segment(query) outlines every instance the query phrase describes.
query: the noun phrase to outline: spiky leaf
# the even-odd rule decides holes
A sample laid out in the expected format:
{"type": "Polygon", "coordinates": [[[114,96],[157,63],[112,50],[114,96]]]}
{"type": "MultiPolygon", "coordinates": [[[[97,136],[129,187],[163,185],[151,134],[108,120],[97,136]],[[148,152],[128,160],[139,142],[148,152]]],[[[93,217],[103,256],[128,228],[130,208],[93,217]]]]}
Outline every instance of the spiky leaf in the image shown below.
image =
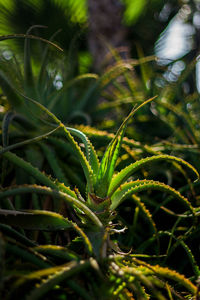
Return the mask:
{"type": "Polygon", "coordinates": [[[120,186],[112,196],[111,199],[112,203],[111,205],[111,209],[113,210],[128,197],[133,194],[139,192],[152,189],[154,190],[158,190],[166,192],[178,199],[182,201],[192,212],[193,214],[195,213],[193,208],[187,199],[183,196],[176,190],[168,185],[165,184],[157,181],[149,180],[136,180],[138,181],[133,181],[123,184],[125,185],[120,186]]]}
{"type": "Polygon", "coordinates": [[[67,219],[60,215],[60,214],[48,211],[34,210],[29,210],[28,212],[24,211],[14,211],[4,210],[0,209],[0,222],[9,225],[20,227],[25,229],[38,230],[49,230],[51,231],[68,229],[72,227],[70,223],[67,219]]]}
{"type": "Polygon", "coordinates": [[[178,158],[174,156],[166,155],[157,155],[155,156],[149,157],[139,160],[123,169],[117,174],[114,176],[109,187],[108,194],[108,196],[112,196],[112,195],[118,187],[130,177],[130,176],[143,167],[149,164],[149,163],[161,161],[170,161],[178,163],[188,168],[196,175],[197,179],[199,179],[199,174],[198,172],[193,166],[182,159],[178,158]]]}
{"type": "Polygon", "coordinates": [[[115,136],[108,146],[105,152],[101,162],[97,178],[97,180],[95,188],[96,195],[100,197],[106,197],[107,195],[108,188],[112,178],[114,171],[117,159],[118,159],[119,153],[121,146],[124,134],[128,123],[130,119],[140,108],[148,103],[153,100],[154,100],[155,97],[154,97],[139,105],[137,108],[133,109],[121,125],[117,132],[115,136]]]}
{"type": "Polygon", "coordinates": [[[47,187],[35,185],[22,185],[24,186],[19,186],[3,190],[0,194],[0,199],[2,199],[6,197],[19,194],[30,193],[37,193],[51,196],[52,198],[56,198],[65,201],[69,204],[81,210],[88,218],[92,220],[92,221],[98,228],[102,228],[102,224],[97,216],[89,209],[85,203],[81,201],[76,198],[76,194],[68,188],[63,185],[59,186],[59,191],[55,189],[52,189],[47,187]],[[66,193],[62,191],[62,186],[64,191],[66,191],[66,193]],[[72,196],[75,195],[75,197],[72,196]]]}

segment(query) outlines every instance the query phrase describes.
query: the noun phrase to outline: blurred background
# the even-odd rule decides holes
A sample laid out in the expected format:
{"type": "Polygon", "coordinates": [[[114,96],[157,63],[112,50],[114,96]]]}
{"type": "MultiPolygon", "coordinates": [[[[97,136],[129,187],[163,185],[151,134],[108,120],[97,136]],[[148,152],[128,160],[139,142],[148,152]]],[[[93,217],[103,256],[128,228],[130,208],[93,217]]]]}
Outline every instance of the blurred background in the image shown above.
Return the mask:
{"type": "MultiPolygon", "coordinates": [[[[51,88],[46,89],[46,94],[50,94],[54,89],[62,94],[63,106],[58,110],[54,104],[54,113],[67,122],[95,125],[104,118],[104,124],[100,127],[113,130],[112,123],[106,122],[102,112],[109,111],[109,119],[116,115],[110,110],[115,105],[121,108],[117,111],[120,121],[116,126],[120,124],[121,120],[135,103],[158,94],[161,101],[166,101],[175,105],[187,97],[198,99],[200,90],[200,66],[199,59],[200,35],[200,1],[196,0],[115,0],[42,0],[0,0],[0,35],[29,33],[50,40],[50,39],[64,49],[64,54],[50,46],[48,62],[45,67],[48,76],[52,82],[51,88]],[[149,58],[149,63],[141,65],[137,61],[131,75],[132,81],[121,85],[119,76],[111,93],[108,89],[108,83],[101,84],[101,90],[95,89],[91,77],[89,86],[87,81],[75,90],[69,90],[66,94],[65,83],[77,77],[87,73],[104,74],[108,67],[113,65],[113,56],[116,61],[119,57],[123,60],[149,58]],[[94,109],[97,103],[96,99],[100,99],[101,107],[98,111],[94,109]],[[77,99],[81,99],[72,114],[71,109],[77,99]],[[122,99],[127,108],[122,112],[122,99]],[[105,107],[104,102],[105,98],[110,103],[105,107]],[[81,121],[76,117],[81,115],[81,121]]],[[[24,60],[24,39],[13,39],[2,41],[0,49],[2,58],[8,62],[12,61],[14,56],[19,62],[24,60]]],[[[44,45],[31,39],[30,46],[32,68],[36,78],[41,65],[44,45]]],[[[170,137],[171,131],[166,133],[162,115],[162,135],[158,131],[158,125],[156,135],[160,138],[170,137]]],[[[161,113],[152,103],[151,108],[151,120],[161,113]]],[[[150,141],[155,134],[155,124],[151,123],[150,141]]],[[[186,112],[192,107],[188,99],[183,108],[186,112]]],[[[140,130],[143,130],[143,124],[140,119],[140,130]]],[[[144,129],[148,131],[149,126],[144,125],[144,129]]],[[[6,67],[4,72],[10,71],[6,67]]],[[[34,95],[31,91],[28,96],[34,95]]],[[[135,132],[134,137],[139,138],[135,132]]],[[[41,97],[45,97],[45,91],[41,97]]],[[[195,105],[192,111],[196,111],[195,105]]],[[[58,103],[58,99],[53,102],[58,103]]]]}
{"type": "MultiPolygon", "coordinates": [[[[145,56],[154,54],[160,58],[158,62],[160,66],[167,66],[165,76],[170,81],[175,81],[185,67],[190,61],[198,56],[200,37],[200,1],[196,0],[171,0],[167,1],[159,0],[141,0],[103,1],[99,4],[94,0],[18,0],[0,0],[0,34],[5,34],[24,33],[33,25],[43,25],[47,28],[37,28],[33,29],[32,33],[49,39],[57,30],[61,30],[55,38],[56,42],[67,52],[72,47],[73,41],[76,40],[76,45],[73,49],[79,57],[80,65],[80,72],[84,72],[90,69],[99,69],[99,61],[103,60],[101,47],[96,37],[102,37],[101,43],[109,43],[114,47],[126,46],[129,54],[132,58],[138,57],[137,47],[141,48],[145,56]]],[[[16,40],[9,43],[18,47],[23,47],[23,41],[16,40]]],[[[197,61],[197,84],[199,90],[199,82],[198,84],[199,72],[199,65],[197,61]]],[[[9,52],[5,51],[4,56],[9,59],[9,52]]]]}

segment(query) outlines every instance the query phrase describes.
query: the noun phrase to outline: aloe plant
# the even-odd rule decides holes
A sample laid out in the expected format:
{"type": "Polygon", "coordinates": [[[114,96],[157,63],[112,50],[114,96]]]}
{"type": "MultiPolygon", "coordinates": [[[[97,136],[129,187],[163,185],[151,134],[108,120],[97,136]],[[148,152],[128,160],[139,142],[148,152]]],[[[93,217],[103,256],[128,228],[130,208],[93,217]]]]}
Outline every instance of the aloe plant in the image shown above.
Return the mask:
{"type": "MultiPolygon", "coordinates": [[[[123,102],[125,97],[129,97],[129,106],[134,106],[138,99],[134,100],[137,90],[137,83],[130,79],[132,72],[134,66],[141,64],[153,59],[152,57],[138,60],[132,60],[125,62],[117,59],[116,64],[112,66],[101,75],[89,73],[75,75],[70,62],[70,68],[63,68],[63,56],[61,61],[54,56],[53,61],[48,57],[51,57],[51,48],[55,48],[59,52],[63,50],[52,42],[58,33],[54,34],[49,41],[30,34],[35,28],[44,26],[33,26],[24,34],[2,36],[0,40],[4,40],[12,38],[21,38],[25,39],[23,64],[19,62],[21,58],[16,55],[9,60],[2,58],[2,63],[0,69],[0,84],[3,96],[1,102],[3,110],[0,116],[2,123],[2,132],[1,139],[3,147],[7,147],[8,145],[45,134],[49,129],[49,119],[44,117],[40,109],[33,105],[28,101],[24,101],[23,94],[38,99],[39,102],[55,114],[64,123],[82,122],[87,124],[94,123],[98,120],[103,124],[107,112],[111,111],[111,101],[98,105],[96,104],[100,94],[107,99],[107,94],[110,89],[116,97],[116,102],[111,97],[112,103],[118,111],[118,102],[123,102]],[[31,55],[31,44],[33,39],[45,45],[42,55],[41,66],[36,66],[31,55]],[[117,82],[120,76],[124,78],[130,88],[130,92],[117,82]],[[58,74],[61,76],[61,81],[62,87],[58,90],[55,82],[58,74]],[[115,85],[117,90],[123,90],[123,93],[115,93],[115,85]],[[51,71],[55,68],[54,72],[51,71]]],[[[31,147],[28,145],[19,149],[18,154],[25,159],[27,159],[41,170],[44,170],[53,177],[72,187],[76,184],[80,191],[83,193],[85,189],[84,174],[79,168],[77,160],[74,156],[74,152],[72,146],[63,141],[63,133],[56,129],[48,141],[43,138],[41,142],[31,147]],[[63,165],[63,159],[66,161],[63,165]]],[[[2,167],[5,171],[1,178],[1,185],[5,186],[14,180],[15,175],[11,179],[6,171],[6,165],[4,162],[2,167]]],[[[17,174],[17,183],[20,184],[27,182],[26,175],[18,169],[13,170],[12,174],[17,174]]],[[[41,208],[37,195],[32,197],[33,207],[36,209],[41,208]]],[[[114,129],[119,124],[119,117],[114,124],[114,129]]],[[[34,183],[34,177],[29,177],[29,183],[34,183]]],[[[10,206],[4,202],[3,208],[7,208],[10,206]]],[[[22,203],[19,201],[18,209],[22,203]]],[[[68,61],[65,66],[69,66],[68,61]]],[[[139,146],[140,151],[143,148],[139,146]]]]}
{"type": "MultiPolygon", "coordinates": [[[[155,162],[169,161],[188,168],[198,180],[199,175],[194,167],[182,159],[168,155],[156,155],[139,160],[129,165],[115,174],[115,170],[127,125],[132,116],[143,106],[152,101],[154,98],[147,100],[133,110],[123,122],[114,137],[110,142],[100,162],[97,154],[92,144],[84,133],[76,129],[67,127],[52,113],[40,103],[25,95],[26,100],[30,102],[48,116],[54,124],[54,130],[62,131],[79,161],[86,179],[85,195],[80,192],[77,187],[72,189],[46,175],[19,156],[10,151],[25,144],[37,141],[32,139],[5,147],[1,147],[0,152],[5,160],[22,169],[34,179],[34,184],[18,185],[11,186],[1,190],[0,201],[6,200],[10,203],[10,209],[0,209],[1,230],[4,234],[1,238],[1,255],[3,259],[5,251],[11,256],[11,263],[16,256],[30,266],[30,270],[26,271],[17,267],[11,276],[14,281],[13,286],[10,292],[6,292],[6,286],[11,283],[6,277],[7,271],[10,275],[11,264],[7,269],[3,266],[2,296],[6,299],[11,299],[17,294],[28,299],[39,299],[45,296],[50,297],[50,290],[53,297],[81,297],[81,299],[130,299],[134,297],[141,299],[148,299],[152,297],[159,299],[176,298],[178,294],[184,292],[188,295],[198,296],[198,289],[191,281],[178,273],[165,267],[151,265],[138,259],[136,254],[123,254],[114,236],[124,230],[116,228],[115,223],[117,219],[117,208],[128,198],[133,197],[137,206],[143,213],[154,229],[154,234],[159,238],[155,224],[149,211],[145,205],[136,195],[142,191],[157,190],[167,193],[174,199],[179,200],[190,214],[195,222],[197,212],[188,200],[176,190],[164,183],[152,180],[136,179],[132,177],[140,169],[155,162]],[[40,195],[41,199],[52,199],[55,212],[47,210],[15,210],[15,202],[9,202],[17,196],[21,197],[25,194],[40,195]],[[54,237],[52,246],[52,236],[47,232],[68,232],[71,241],[68,246],[59,245],[54,237]],[[23,231],[31,231],[37,236],[34,243],[23,231]],[[71,210],[62,209],[64,204],[73,209],[71,210]],[[81,279],[83,272],[86,276],[85,280],[81,279]],[[18,227],[22,230],[18,232],[14,227],[18,227]],[[174,289],[177,282],[180,288],[174,289]],[[41,243],[41,238],[47,241],[41,243]],[[96,279],[92,280],[94,274],[96,279]]],[[[51,133],[43,135],[36,139],[48,138],[51,133]]],[[[195,275],[199,275],[198,266],[195,275]]],[[[143,256],[147,258],[152,256],[143,256]]]]}

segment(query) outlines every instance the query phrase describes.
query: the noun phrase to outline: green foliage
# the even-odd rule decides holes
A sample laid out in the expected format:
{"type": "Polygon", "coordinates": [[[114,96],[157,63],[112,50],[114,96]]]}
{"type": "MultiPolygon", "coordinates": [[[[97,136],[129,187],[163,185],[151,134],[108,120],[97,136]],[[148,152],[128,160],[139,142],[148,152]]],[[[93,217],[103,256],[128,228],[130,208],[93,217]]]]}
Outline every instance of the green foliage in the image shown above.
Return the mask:
{"type": "MultiPolygon", "coordinates": [[[[138,192],[145,191],[145,193],[155,189],[169,194],[172,199],[176,198],[184,207],[192,212],[192,219],[195,225],[196,211],[186,198],[177,191],[168,185],[154,180],[139,179],[130,181],[131,177],[149,164],[152,168],[153,162],[168,161],[186,167],[199,178],[197,170],[182,159],[168,155],[156,155],[141,159],[114,174],[120,155],[120,150],[123,144],[123,138],[127,125],[131,118],[141,107],[154,100],[154,98],[145,101],[133,110],[124,121],[107,147],[100,162],[96,151],[87,136],[77,129],[67,127],[52,113],[45,106],[29,97],[23,96],[42,115],[66,140],[82,168],[86,182],[85,195],[80,193],[77,187],[73,189],[48,176],[16,154],[8,151],[34,142],[38,143],[39,138],[34,138],[6,147],[1,147],[1,156],[12,164],[23,170],[35,180],[35,184],[31,184],[11,186],[1,190],[0,201],[7,199],[12,202],[13,209],[1,209],[0,213],[1,229],[4,235],[1,239],[5,245],[5,250],[10,259],[3,277],[3,283],[2,294],[5,299],[11,299],[17,295],[31,299],[41,299],[45,297],[72,297],[84,299],[121,299],[137,297],[139,299],[148,299],[152,296],[156,299],[167,299],[169,294],[176,298],[183,293],[190,297],[197,295],[197,288],[191,281],[173,270],[155,264],[145,262],[146,257],[152,262],[151,255],[144,256],[143,260],[138,260],[132,250],[126,256],[120,248],[126,246],[119,232],[124,232],[122,220],[116,209],[124,204],[126,199],[134,199],[135,209],[133,228],[130,234],[134,234],[139,225],[140,211],[144,219],[148,219],[153,229],[151,236],[157,241],[161,238],[157,231],[154,219],[142,199],[137,197],[138,192]],[[50,200],[54,205],[53,211],[42,206],[44,210],[21,209],[15,209],[15,200],[24,195],[27,202],[30,194],[38,195],[42,201],[47,202],[50,208],[50,200]],[[17,265],[14,261],[16,257],[25,262],[24,266],[17,265]],[[6,293],[6,287],[10,284],[12,279],[13,284],[11,289],[6,293]],[[69,242],[65,244],[64,234],[67,234],[69,242]],[[66,210],[63,206],[68,204],[71,208],[66,210]],[[14,272],[10,272],[14,262],[15,267],[14,272]],[[11,274],[8,280],[6,273],[11,274]],[[82,141],[83,148],[78,141],[82,141]],[[13,228],[18,228],[19,232],[13,228]]],[[[64,181],[63,174],[58,166],[58,161],[51,162],[53,158],[51,150],[47,145],[41,145],[43,150],[55,175],[64,181]]],[[[55,130],[43,135],[48,141],[50,134],[54,134],[55,130]]],[[[153,256],[156,260],[162,262],[155,250],[153,256]]],[[[8,122],[10,118],[6,117],[4,123],[8,122]]],[[[190,248],[184,247],[188,253],[190,248]]]]}
{"type": "Polygon", "coordinates": [[[69,222],[67,222],[66,218],[61,217],[59,214],[47,211],[47,212],[39,210],[32,211],[26,212],[21,212],[13,210],[9,211],[10,210],[0,210],[0,222],[6,224],[17,226],[25,229],[38,230],[61,230],[67,229],[71,227],[69,222]]]}
{"type": "MultiPolygon", "coordinates": [[[[199,170],[198,93],[186,94],[183,87],[195,65],[194,61],[175,83],[170,83],[162,74],[153,73],[154,56],[143,58],[143,52],[139,45],[137,47],[139,59],[124,62],[117,57],[113,48],[111,50],[116,62],[101,75],[77,72],[76,62],[69,56],[66,61],[62,58],[55,56],[53,50],[56,46],[53,42],[55,34],[49,42],[29,34],[40,26],[34,26],[28,30],[26,35],[6,36],[1,38],[25,38],[25,51],[23,67],[19,56],[7,60],[3,57],[0,71],[2,95],[0,99],[3,110],[1,114],[2,128],[1,166],[0,217],[0,298],[11,299],[15,297],[22,299],[159,299],[199,299],[199,290],[197,282],[199,275],[199,251],[196,246],[199,242],[199,199],[198,195],[199,181],[192,182],[186,171],[197,179],[199,170]],[[35,39],[42,47],[42,59],[39,65],[35,63],[31,54],[33,40],[29,39],[35,39]],[[83,121],[87,124],[98,122],[98,129],[82,125],[71,127],[66,123],[83,121]],[[97,107],[97,100],[101,93],[104,99],[97,107]],[[56,77],[63,87],[56,86],[56,77]],[[125,120],[119,128],[120,119],[125,120]],[[150,102],[150,111],[145,105],[150,102]],[[118,129],[115,135],[109,132],[118,129]],[[127,109],[132,112],[126,117],[127,109]],[[141,79],[134,75],[141,73],[141,79]],[[134,114],[134,124],[130,122],[134,114]],[[156,93],[157,98],[151,98],[156,93]],[[128,137],[124,137],[126,131],[128,137]]],[[[149,7],[144,7],[145,1],[126,1],[135,8],[128,21],[140,24],[139,17],[149,11],[149,7]]]]}
{"type": "Polygon", "coordinates": [[[140,0],[128,1],[127,0],[123,2],[127,3],[126,4],[126,8],[124,16],[125,19],[127,24],[129,24],[129,25],[137,22],[137,20],[144,11],[146,4],[147,6],[147,2],[146,0],[138,1],[140,0]]]}

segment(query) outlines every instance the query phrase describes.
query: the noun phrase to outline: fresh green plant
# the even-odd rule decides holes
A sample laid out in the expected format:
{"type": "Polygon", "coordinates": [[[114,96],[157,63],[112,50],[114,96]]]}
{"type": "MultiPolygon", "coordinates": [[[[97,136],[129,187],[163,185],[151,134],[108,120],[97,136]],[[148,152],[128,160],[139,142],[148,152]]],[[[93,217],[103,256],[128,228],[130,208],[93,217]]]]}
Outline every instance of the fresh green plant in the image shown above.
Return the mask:
{"type": "MultiPolygon", "coordinates": [[[[59,32],[57,32],[51,37],[50,41],[45,40],[36,36],[29,34],[36,28],[45,26],[32,26],[25,34],[9,36],[2,36],[0,40],[15,38],[25,38],[23,62],[20,55],[15,56],[13,52],[9,49],[10,57],[5,58],[7,51],[2,46],[1,67],[0,75],[1,79],[1,88],[8,101],[9,109],[13,110],[23,118],[26,118],[27,114],[27,109],[22,109],[23,105],[23,98],[15,91],[17,90],[31,97],[37,97],[38,101],[46,106],[65,122],[72,121],[73,118],[80,118],[84,122],[90,122],[89,117],[84,110],[87,106],[89,99],[88,91],[91,89],[98,77],[96,74],[81,74],[79,69],[78,58],[73,53],[72,49],[67,58],[62,49],[53,43],[51,42],[59,32]],[[40,56],[40,63],[35,62],[31,54],[31,40],[36,39],[38,43],[42,41],[46,41],[46,46],[40,45],[42,49],[40,56]],[[49,47],[50,45],[54,45],[54,49],[49,47]],[[59,55],[60,51],[62,54],[62,59],[59,55]],[[71,61],[70,65],[67,59],[71,61]],[[57,52],[53,51],[55,48],[57,52]]],[[[33,128],[37,127],[33,120],[28,120],[31,124],[33,128]]],[[[93,94],[93,103],[95,106],[95,91],[93,94]]],[[[91,108],[92,103],[90,103],[91,108]]]]}
{"type": "MultiPolygon", "coordinates": [[[[8,145],[45,134],[48,130],[48,118],[44,124],[45,118],[42,112],[36,107],[26,101],[24,106],[24,100],[23,95],[39,99],[38,101],[52,111],[64,124],[68,123],[79,122],[88,124],[98,122],[101,124],[107,114],[111,113],[118,116],[114,124],[114,129],[117,128],[120,119],[126,115],[126,110],[119,113],[119,103],[123,102],[128,96],[130,108],[139,101],[136,96],[137,92],[137,85],[131,77],[134,65],[143,64],[153,58],[145,58],[141,60],[131,60],[127,62],[117,59],[117,62],[101,75],[93,74],[89,73],[76,75],[76,67],[72,68],[78,63],[69,55],[70,65],[58,59],[53,52],[53,60],[50,46],[54,46],[55,50],[62,50],[51,41],[55,36],[49,41],[30,35],[31,31],[39,26],[32,26],[25,35],[2,36],[1,40],[12,38],[21,38],[25,39],[23,64],[20,61],[21,57],[15,57],[12,52],[12,59],[1,58],[0,84],[2,92],[1,101],[1,110],[2,132],[1,139],[3,147],[7,147],[8,145]],[[34,38],[38,42],[46,42],[42,57],[41,65],[36,65],[31,55],[31,43],[34,38]],[[118,78],[124,78],[126,83],[130,83],[132,90],[124,89],[123,93],[116,94],[114,91],[114,86],[121,87],[123,83],[118,83],[118,78]],[[101,94],[108,100],[106,104],[97,105],[97,101],[101,94]],[[56,81],[57,75],[59,75],[61,88],[57,90],[56,81]],[[111,92],[116,97],[116,101],[113,101],[113,95],[109,100],[107,96],[111,92]]],[[[76,186],[84,193],[84,176],[79,171],[79,167],[75,158],[73,149],[70,145],[63,141],[63,135],[56,130],[46,143],[45,139],[32,147],[27,146],[20,148],[18,154],[28,160],[40,169],[45,171],[67,185],[76,186]]],[[[22,184],[26,182],[26,175],[18,169],[12,171],[13,177],[7,176],[8,172],[1,176],[1,185],[5,186],[10,184],[16,175],[18,184],[22,184]]],[[[34,196],[33,207],[38,208],[38,202],[34,196]]],[[[34,183],[34,179],[30,177],[28,183],[34,183]]],[[[2,168],[6,170],[6,166],[3,162],[2,168]]],[[[4,208],[7,208],[6,203],[4,208]]]]}
{"type": "MultiPolygon", "coordinates": [[[[78,188],[71,189],[65,185],[53,180],[26,161],[10,151],[27,143],[35,142],[36,139],[32,139],[0,149],[2,157],[35,178],[36,184],[32,185],[11,186],[1,191],[0,199],[9,202],[10,209],[0,209],[1,230],[3,234],[0,238],[0,251],[2,266],[1,292],[5,299],[12,299],[17,295],[22,299],[38,299],[46,297],[52,299],[78,299],[129,299],[133,298],[142,299],[175,299],[187,297],[199,297],[199,292],[194,283],[177,272],[169,269],[167,267],[145,262],[145,259],[161,259],[163,255],[155,252],[151,255],[139,254],[131,251],[126,254],[119,247],[119,233],[125,231],[124,224],[119,222],[117,208],[128,199],[132,198],[136,204],[134,222],[136,227],[138,213],[142,213],[153,229],[152,237],[148,244],[152,243],[152,239],[158,241],[163,232],[157,232],[155,224],[149,211],[137,194],[143,191],[157,190],[167,193],[182,204],[186,211],[181,214],[194,221],[191,228],[195,227],[195,221],[199,212],[183,195],[168,185],[154,180],[134,179],[133,175],[140,169],[157,162],[169,161],[190,169],[198,179],[198,172],[190,164],[179,158],[168,155],[156,155],[139,160],[127,166],[114,175],[125,131],[130,118],[143,106],[154,99],[147,100],[133,110],[124,121],[109,144],[100,162],[93,146],[85,134],[77,129],[66,127],[57,117],[41,104],[30,98],[24,98],[38,108],[49,117],[54,124],[54,130],[63,132],[82,167],[86,180],[85,195],[80,193],[78,188]],[[40,195],[42,201],[53,202],[55,212],[48,210],[15,210],[15,203],[10,201],[15,196],[21,197],[25,194],[40,195]],[[66,210],[65,204],[71,206],[73,210],[66,210]]],[[[194,257],[183,240],[181,241],[195,271],[193,276],[197,279],[199,275],[199,270],[194,257]]],[[[48,137],[45,133],[37,139],[48,137]]],[[[29,201],[30,197],[26,197],[24,201],[29,201]]]]}

